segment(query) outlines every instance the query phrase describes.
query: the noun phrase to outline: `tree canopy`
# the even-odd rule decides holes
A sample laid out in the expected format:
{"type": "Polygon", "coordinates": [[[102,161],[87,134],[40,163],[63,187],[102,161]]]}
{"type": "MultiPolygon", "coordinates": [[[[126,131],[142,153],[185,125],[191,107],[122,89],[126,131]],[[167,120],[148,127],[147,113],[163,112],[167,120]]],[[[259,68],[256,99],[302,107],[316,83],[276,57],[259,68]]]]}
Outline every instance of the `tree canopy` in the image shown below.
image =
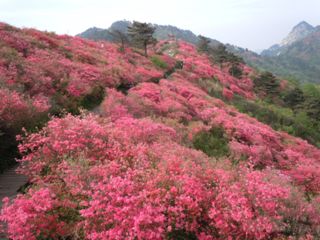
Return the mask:
{"type": "Polygon", "coordinates": [[[130,37],[133,43],[140,47],[142,47],[144,50],[145,56],[147,56],[147,49],[148,45],[152,44],[156,42],[156,40],[153,36],[155,29],[151,24],[134,21],[132,25],[128,27],[128,34],[130,37]]]}

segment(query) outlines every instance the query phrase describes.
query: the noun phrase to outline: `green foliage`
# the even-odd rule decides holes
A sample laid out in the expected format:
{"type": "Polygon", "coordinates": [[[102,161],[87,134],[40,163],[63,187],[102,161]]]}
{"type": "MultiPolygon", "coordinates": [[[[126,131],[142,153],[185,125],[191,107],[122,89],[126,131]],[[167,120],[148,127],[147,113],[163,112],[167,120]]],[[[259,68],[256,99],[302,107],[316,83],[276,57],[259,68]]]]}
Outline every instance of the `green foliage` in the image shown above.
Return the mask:
{"type": "Polygon", "coordinates": [[[199,37],[199,40],[197,46],[199,52],[201,52],[208,53],[210,49],[209,43],[210,45],[210,40],[207,38],[201,35],[197,36],[199,37]]]}
{"type": "Polygon", "coordinates": [[[258,77],[254,78],[253,83],[254,81],[254,90],[258,93],[265,95],[269,97],[279,96],[280,90],[280,83],[279,81],[272,73],[268,72],[262,72],[258,77]]]}
{"type": "Polygon", "coordinates": [[[316,146],[320,146],[320,126],[319,122],[311,118],[303,108],[296,112],[289,108],[285,108],[277,105],[267,103],[263,101],[249,101],[243,98],[237,97],[232,103],[239,111],[245,113],[270,126],[274,129],[277,130],[285,131],[295,136],[300,137],[308,141],[312,144],[316,146]]]}
{"type": "Polygon", "coordinates": [[[131,83],[122,83],[117,87],[117,91],[119,91],[123,93],[124,95],[128,95],[128,91],[137,84],[131,83]]]}
{"type": "Polygon", "coordinates": [[[249,101],[244,99],[238,98],[237,100],[233,102],[234,106],[241,112],[245,113],[259,120],[260,121],[269,125],[273,128],[277,130],[282,130],[282,126],[288,126],[293,124],[293,114],[291,110],[283,108],[277,107],[274,105],[268,104],[262,101],[249,101]]]}
{"type": "Polygon", "coordinates": [[[90,93],[84,96],[82,100],[80,102],[80,106],[81,106],[86,109],[90,110],[100,105],[103,100],[105,96],[105,91],[103,87],[101,86],[95,86],[90,93]]]}
{"type": "Polygon", "coordinates": [[[304,102],[305,99],[303,93],[301,89],[297,87],[293,88],[295,89],[290,90],[284,94],[284,95],[283,99],[286,105],[287,106],[293,109],[294,108],[295,108],[304,102]]]}
{"type": "MultiPolygon", "coordinates": [[[[240,70],[237,65],[240,63],[244,63],[244,60],[240,57],[228,51],[227,50],[225,45],[221,44],[214,46],[210,45],[210,39],[205,37],[201,35],[198,36],[199,40],[197,46],[198,51],[204,53],[206,53],[211,59],[214,63],[218,63],[220,64],[228,62],[233,64],[231,66],[235,68],[230,71],[233,71],[234,69],[234,73],[241,77],[242,73],[241,71],[241,75],[239,70],[240,70]]],[[[235,76],[237,75],[232,75],[235,76]]]]}
{"type": "Polygon", "coordinates": [[[310,97],[320,97],[320,85],[317,85],[309,83],[310,84],[305,84],[302,86],[302,90],[305,96],[310,97]]]}
{"type": "Polygon", "coordinates": [[[228,139],[226,137],[224,131],[224,129],[220,127],[214,127],[207,131],[202,131],[195,135],[193,139],[193,144],[195,149],[200,150],[207,154],[208,156],[213,157],[220,157],[227,156],[229,153],[228,139]]]}
{"type": "Polygon", "coordinates": [[[320,121],[320,87],[319,85],[311,84],[307,84],[303,85],[302,89],[304,96],[304,101],[301,105],[301,109],[303,109],[309,117],[318,122],[320,121]]]}
{"type": "Polygon", "coordinates": [[[63,55],[64,53],[64,56],[68,59],[72,60],[73,58],[73,53],[69,50],[64,47],[60,47],[60,50],[63,55]]]}
{"type": "Polygon", "coordinates": [[[259,94],[264,93],[263,100],[255,101],[249,101],[240,97],[236,97],[231,103],[240,111],[249,115],[264,123],[270,125],[273,129],[285,131],[295,136],[300,137],[308,141],[315,146],[320,146],[320,86],[313,84],[306,84],[301,87],[297,84],[290,83],[290,87],[280,93],[279,82],[273,74],[266,72],[261,74],[254,81],[255,89],[259,94]],[[276,101],[266,102],[270,99],[279,99],[276,101]],[[282,95],[282,100],[279,96],[282,95]]]}
{"type": "Polygon", "coordinates": [[[162,69],[166,69],[168,65],[167,64],[167,63],[157,56],[155,55],[151,57],[151,60],[154,65],[162,69]]]}
{"type": "Polygon", "coordinates": [[[167,78],[172,74],[178,69],[182,69],[183,67],[183,61],[177,60],[173,68],[167,70],[164,75],[164,78],[167,78]]]}
{"type": "Polygon", "coordinates": [[[184,62],[180,60],[177,60],[174,67],[176,69],[183,69],[184,62]]]}
{"type": "Polygon", "coordinates": [[[320,121],[320,96],[318,97],[311,97],[307,98],[303,105],[303,107],[305,111],[308,116],[316,121],[320,121]]]}
{"type": "Polygon", "coordinates": [[[153,36],[154,30],[155,32],[155,27],[154,27],[150,24],[134,21],[132,25],[128,27],[128,34],[130,37],[133,43],[137,45],[138,47],[142,47],[144,49],[144,53],[146,57],[147,55],[147,47],[148,45],[156,43],[156,39],[153,36]]]}
{"type": "Polygon", "coordinates": [[[212,78],[214,79],[199,79],[198,82],[199,87],[205,91],[211,96],[216,98],[223,99],[222,90],[223,92],[223,87],[217,78],[212,78]]]}
{"type": "Polygon", "coordinates": [[[177,230],[173,231],[169,233],[168,234],[166,239],[171,240],[197,240],[197,238],[195,234],[193,233],[188,232],[184,230],[177,230]]]}
{"type": "Polygon", "coordinates": [[[320,147],[320,126],[319,122],[316,122],[311,119],[310,118],[307,113],[303,112],[300,112],[295,115],[295,123],[293,127],[294,129],[293,134],[307,140],[317,146],[320,147]]]}
{"type": "Polygon", "coordinates": [[[21,194],[26,194],[28,191],[33,185],[31,182],[28,182],[24,184],[25,185],[20,186],[18,190],[16,191],[21,194]]]}
{"type": "Polygon", "coordinates": [[[6,46],[0,42],[0,57],[4,62],[7,67],[11,62],[17,62],[17,61],[21,60],[21,56],[20,58],[18,51],[16,49],[6,46]]]}
{"type": "Polygon", "coordinates": [[[229,70],[230,75],[239,79],[241,78],[243,73],[241,68],[240,68],[238,64],[234,63],[233,63],[229,70]]]}
{"type": "Polygon", "coordinates": [[[218,63],[223,63],[227,62],[232,63],[244,63],[244,61],[241,57],[237,56],[230,52],[228,52],[225,46],[226,45],[220,44],[218,46],[212,47],[209,50],[209,55],[213,61],[213,62],[218,63]]]}

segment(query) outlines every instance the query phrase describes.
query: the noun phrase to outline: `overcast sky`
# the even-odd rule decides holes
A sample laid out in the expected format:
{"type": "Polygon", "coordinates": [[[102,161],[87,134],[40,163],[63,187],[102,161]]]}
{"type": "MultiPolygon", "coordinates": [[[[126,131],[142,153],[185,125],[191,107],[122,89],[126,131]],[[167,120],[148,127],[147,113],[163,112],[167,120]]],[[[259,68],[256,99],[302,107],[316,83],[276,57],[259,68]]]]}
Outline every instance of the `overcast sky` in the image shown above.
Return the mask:
{"type": "Polygon", "coordinates": [[[0,20],[19,27],[33,27],[39,29],[74,35],[94,26],[105,28],[109,27],[112,22],[125,19],[169,25],[174,25],[180,28],[192,30],[195,34],[201,34],[216,39],[225,43],[229,43],[254,50],[265,49],[273,44],[281,41],[294,25],[304,20],[313,25],[320,25],[320,0],[194,0],[159,0],[155,1],[149,0],[35,0],[0,0],[0,20]]]}

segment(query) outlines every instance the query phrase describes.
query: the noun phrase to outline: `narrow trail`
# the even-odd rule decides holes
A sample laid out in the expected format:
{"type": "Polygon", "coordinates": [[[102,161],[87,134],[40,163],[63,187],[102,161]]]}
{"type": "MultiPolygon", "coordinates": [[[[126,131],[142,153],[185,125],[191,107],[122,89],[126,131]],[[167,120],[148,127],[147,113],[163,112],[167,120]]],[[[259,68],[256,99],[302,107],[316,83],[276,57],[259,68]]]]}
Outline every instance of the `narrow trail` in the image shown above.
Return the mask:
{"type": "MultiPolygon", "coordinates": [[[[16,173],[16,170],[17,166],[13,167],[0,174],[0,211],[2,206],[2,201],[4,197],[8,197],[12,199],[19,193],[17,192],[19,188],[27,183],[27,177],[16,173]]],[[[0,233],[0,240],[5,239],[6,239],[6,236],[0,233]]],[[[1,226],[1,221],[0,224],[1,226]]]]}

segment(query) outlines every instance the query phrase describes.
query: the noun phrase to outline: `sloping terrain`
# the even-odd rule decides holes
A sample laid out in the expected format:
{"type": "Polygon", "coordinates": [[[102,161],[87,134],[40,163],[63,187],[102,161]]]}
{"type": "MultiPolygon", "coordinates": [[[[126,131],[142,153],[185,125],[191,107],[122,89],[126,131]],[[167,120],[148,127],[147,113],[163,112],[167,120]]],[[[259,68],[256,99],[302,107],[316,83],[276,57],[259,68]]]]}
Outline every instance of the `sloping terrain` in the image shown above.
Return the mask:
{"type": "MultiPolygon", "coordinates": [[[[279,76],[287,78],[293,78],[302,83],[310,82],[319,83],[320,79],[319,61],[320,57],[319,49],[319,27],[314,27],[303,21],[295,26],[292,30],[281,43],[276,44],[265,50],[260,55],[254,52],[234,45],[226,44],[227,50],[243,58],[247,64],[260,70],[269,71],[279,76]]],[[[86,39],[97,40],[104,40],[113,42],[118,41],[112,32],[116,30],[126,33],[127,28],[132,22],[123,20],[115,22],[107,29],[102,29],[94,27],[87,30],[77,35],[78,36],[86,39]]],[[[174,26],[167,26],[154,24],[156,29],[155,32],[154,37],[159,40],[165,40],[170,36],[193,44],[197,44],[200,38],[190,31],[180,29],[174,26]]],[[[209,38],[212,46],[218,46],[222,43],[214,39],[209,38]]]]}
{"type": "Polygon", "coordinates": [[[13,201],[5,198],[0,220],[8,224],[7,234],[12,239],[226,239],[317,239],[320,235],[320,150],[306,141],[283,132],[279,132],[249,116],[240,112],[228,103],[236,99],[253,100],[259,97],[254,91],[254,83],[250,77],[256,74],[250,67],[242,64],[237,65],[242,74],[236,78],[230,74],[230,64],[216,65],[206,55],[199,53],[193,45],[180,41],[161,41],[156,46],[149,49],[150,57],[144,57],[140,50],[128,48],[119,52],[119,46],[106,42],[95,42],[75,37],[61,36],[29,29],[18,29],[5,24],[0,24],[0,83],[1,105],[0,116],[4,142],[11,138],[13,134],[19,133],[20,171],[28,176],[31,183],[30,187],[13,201]],[[19,132],[22,126],[28,130],[23,133],[19,132]]]}

